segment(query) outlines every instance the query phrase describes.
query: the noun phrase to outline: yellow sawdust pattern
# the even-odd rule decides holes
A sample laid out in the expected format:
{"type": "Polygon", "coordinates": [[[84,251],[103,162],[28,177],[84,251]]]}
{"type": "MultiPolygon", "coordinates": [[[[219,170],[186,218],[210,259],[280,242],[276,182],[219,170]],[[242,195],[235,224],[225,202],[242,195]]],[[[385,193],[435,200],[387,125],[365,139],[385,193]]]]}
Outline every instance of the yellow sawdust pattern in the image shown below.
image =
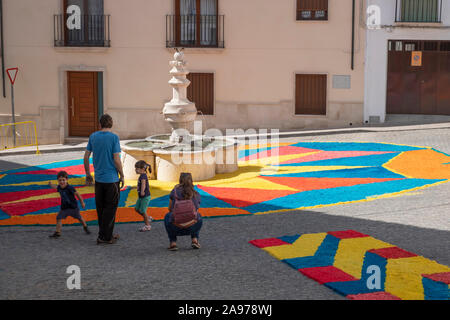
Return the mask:
{"type": "Polygon", "coordinates": [[[349,274],[358,279],[362,278],[361,277],[361,272],[364,260],[364,256],[367,251],[373,249],[385,248],[389,247],[393,247],[393,245],[371,237],[359,237],[361,238],[342,239],[339,244],[335,257],[333,265],[334,266],[349,274]]]}
{"type": "Polygon", "coordinates": [[[388,259],[386,267],[386,275],[385,290],[390,293],[404,300],[424,300],[424,295],[422,281],[422,274],[429,274],[445,272],[450,272],[450,268],[435,261],[419,256],[399,259],[388,259]]]}
{"type": "Polygon", "coordinates": [[[327,234],[328,233],[317,233],[315,234],[306,234],[302,235],[292,244],[288,244],[279,246],[267,247],[263,249],[276,258],[280,260],[293,258],[302,257],[314,256],[319,246],[320,246],[327,234]]]}

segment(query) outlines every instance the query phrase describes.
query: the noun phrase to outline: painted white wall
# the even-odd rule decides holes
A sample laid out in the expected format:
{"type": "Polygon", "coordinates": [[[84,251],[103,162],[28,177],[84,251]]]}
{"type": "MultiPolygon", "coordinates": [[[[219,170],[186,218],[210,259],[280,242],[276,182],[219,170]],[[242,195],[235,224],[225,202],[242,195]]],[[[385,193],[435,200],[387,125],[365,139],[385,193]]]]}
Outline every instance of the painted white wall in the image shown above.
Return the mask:
{"type": "Polygon", "coordinates": [[[372,5],[377,5],[381,10],[381,29],[367,29],[366,34],[365,69],[364,108],[364,121],[368,121],[370,116],[376,116],[380,117],[380,121],[384,123],[386,116],[387,75],[388,50],[387,49],[388,40],[450,40],[450,0],[443,0],[442,15],[442,22],[440,25],[432,24],[433,28],[415,28],[404,26],[400,27],[395,22],[395,0],[367,0],[367,8],[372,5]]]}

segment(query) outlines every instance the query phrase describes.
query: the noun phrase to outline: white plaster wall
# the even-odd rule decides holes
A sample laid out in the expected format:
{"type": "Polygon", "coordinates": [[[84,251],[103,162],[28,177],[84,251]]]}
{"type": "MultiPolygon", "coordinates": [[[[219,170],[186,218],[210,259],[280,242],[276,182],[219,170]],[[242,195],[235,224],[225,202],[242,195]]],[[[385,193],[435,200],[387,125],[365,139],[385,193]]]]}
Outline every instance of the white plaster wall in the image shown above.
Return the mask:
{"type": "Polygon", "coordinates": [[[387,48],[388,40],[450,40],[450,0],[443,0],[442,17],[442,24],[438,25],[432,24],[433,28],[416,27],[414,28],[404,26],[400,27],[399,24],[395,24],[395,0],[367,0],[367,6],[376,5],[381,8],[381,28],[372,30],[367,29],[366,33],[365,66],[364,110],[364,121],[368,121],[370,116],[376,116],[380,117],[380,121],[384,123],[386,116],[387,75],[388,52],[387,48]]]}

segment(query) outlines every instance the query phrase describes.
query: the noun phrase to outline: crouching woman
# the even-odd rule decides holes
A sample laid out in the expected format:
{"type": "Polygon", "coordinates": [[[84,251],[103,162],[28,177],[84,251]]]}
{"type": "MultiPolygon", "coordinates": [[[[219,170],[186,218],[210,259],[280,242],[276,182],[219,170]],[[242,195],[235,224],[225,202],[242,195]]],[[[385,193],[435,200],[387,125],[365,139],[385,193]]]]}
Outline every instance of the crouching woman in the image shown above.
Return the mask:
{"type": "Polygon", "coordinates": [[[169,238],[170,244],[168,250],[173,251],[178,250],[177,243],[177,236],[182,236],[191,235],[191,247],[199,250],[200,246],[198,239],[200,230],[202,226],[202,218],[198,210],[200,206],[200,195],[195,191],[191,173],[180,173],[179,184],[174,187],[170,194],[169,210],[164,219],[165,227],[169,238]]]}

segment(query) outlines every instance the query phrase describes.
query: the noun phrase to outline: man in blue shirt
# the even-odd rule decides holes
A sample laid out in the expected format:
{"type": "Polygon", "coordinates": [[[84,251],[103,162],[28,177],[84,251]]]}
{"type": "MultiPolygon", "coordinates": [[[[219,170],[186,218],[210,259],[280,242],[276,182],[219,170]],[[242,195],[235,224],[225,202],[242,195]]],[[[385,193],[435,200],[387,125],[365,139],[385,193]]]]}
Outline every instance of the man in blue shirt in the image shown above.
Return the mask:
{"type": "Polygon", "coordinates": [[[95,176],[95,199],[98,218],[99,232],[97,240],[97,244],[106,243],[115,243],[119,237],[118,235],[113,235],[113,231],[115,222],[115,217],[120,197],[120,189],[123,185],[124,181],[124,177],[122,165],[120,158],[121,149],[119,137],[111,131],[113,120],[108,114],[103,114],[100,119],[101,130],[90,135],[89,140],[84,157],[84,166],[86,174],[86,185],[93,185],[93,178],[90,172],[89,159],[92,152],[93,154],[93,161],[95,176]]]}

